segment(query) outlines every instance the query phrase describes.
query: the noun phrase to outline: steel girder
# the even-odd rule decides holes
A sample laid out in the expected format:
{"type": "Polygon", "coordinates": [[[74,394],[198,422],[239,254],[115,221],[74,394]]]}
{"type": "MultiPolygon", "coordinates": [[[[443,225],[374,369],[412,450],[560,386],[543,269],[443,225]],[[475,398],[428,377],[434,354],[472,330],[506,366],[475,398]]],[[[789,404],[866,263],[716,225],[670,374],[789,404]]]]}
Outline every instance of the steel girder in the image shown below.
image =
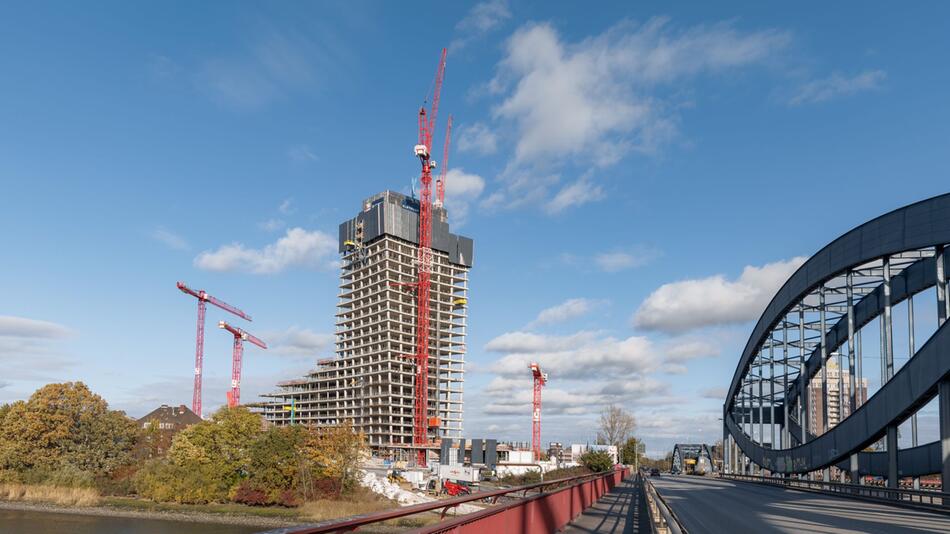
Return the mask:
{"type": "MultiPolygon", "coordinates": [[[[752,424],[755,418],[744,420],[749,408],[745,403],[754,395],[748,378],[752,375],[761,382],[763,366],[777,361],[785,364],[784,387],[781,392],[782,406],[776,406],[777,395],[771,394],[770,409],[781,409],[794,403],[807,381],[822,368],[822,358],[844,357],[835,351],[848,339],[849,327],[846,307],[842,308],[841,289],[825,285],[848,272],[848,281],[858,300],[854,303],[851,332],[866,324],[897,303],[936,284],[936,259],[928,249],[950,243],[950,193],[913,204],[881,216],[851,230],[822,249],[801,266],[779,290],[758,321],[744,349],[726,397],[723,417],[725,432],[754,463],[778,473],[804,473],[835,465],[881,438],[889,428],[901,423],[937,394],[937,384],[950,374],[950,330],[945,323],[875,395],[836,426],[818,437],[808,436],[808,442],[792,447],[783,440],[784,449],[774,449],[755,442],[741,429],[744,423],[752,424]],[[787,328],[787,317],[798,309],[800,337],[791,342],[785,338],[783,360],[776,360],[773,350],[780,325],[787,328]],[[883,277],[890,267],[886,260],[878,266],[868,264],[897,255],[902,262],[896,275],[889,278],[887,298],[882,284],[869,289],[867,280],[879,275],[883,277]],[[810,354],[794,380],[789,379],[790,346],[802,347],[810,354]],[[822,311],[820,324],[824,325],[827,312],[831,314],[831,327],[821,331],[812,315],[806,323],[806,311],[822,311]],[[851,274],[866,278],[851,285],[851,274]],[[819,288],[821,299],[817,307],[813,298],[819,288]],[[743,414],[738,423],[735,417],[740,409],[743,414]],[[830,296],[833,302],[825,303],[825,296],[830,296]],[[764,358],[765,349],[769,349],[769,359],[764,358]]],[[[934,472],[934,443],[901,451],[902,474],[906,476],[934,472]]],[[[859,472],[874,472],[877,455],[861,454],[859,458],[859,472]]],[[[772,373],[768,381],[779,381],[772,373]]],[[[759,398],[761,411],[765,399],[759,398]]]]}

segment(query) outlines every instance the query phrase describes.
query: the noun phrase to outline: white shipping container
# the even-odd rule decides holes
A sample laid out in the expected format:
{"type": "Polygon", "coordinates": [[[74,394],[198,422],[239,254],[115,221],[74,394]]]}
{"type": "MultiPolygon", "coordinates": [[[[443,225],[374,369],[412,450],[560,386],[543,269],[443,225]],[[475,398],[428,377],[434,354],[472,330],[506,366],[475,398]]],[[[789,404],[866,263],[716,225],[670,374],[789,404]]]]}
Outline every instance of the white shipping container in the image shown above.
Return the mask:
{"type": "Polygon", "coordinates": [[[480,481],[480,470],[477,468],[455,464],[456,465],[440,465],[439,470],[439,477],[444,480],[447,479],[457,481],[463,481],[475,483],[480,481]]]}

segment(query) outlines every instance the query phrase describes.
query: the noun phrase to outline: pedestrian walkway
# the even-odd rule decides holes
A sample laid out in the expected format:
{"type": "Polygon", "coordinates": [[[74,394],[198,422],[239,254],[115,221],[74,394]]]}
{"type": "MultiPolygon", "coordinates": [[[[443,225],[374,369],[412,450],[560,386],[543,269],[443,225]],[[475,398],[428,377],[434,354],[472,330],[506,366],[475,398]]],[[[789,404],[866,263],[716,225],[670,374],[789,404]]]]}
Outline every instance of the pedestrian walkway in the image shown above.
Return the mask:
{"type": "Polygon", "coordinates": [[[638,526],[648,524],[645,502],[642,496],[634,474],[601,498],[573,521],[566,526],[562,532],[566,534],[600,533],[615,534],[631,534],[641,532],[651,532],[647,528],[642,529],[638,526]]]}

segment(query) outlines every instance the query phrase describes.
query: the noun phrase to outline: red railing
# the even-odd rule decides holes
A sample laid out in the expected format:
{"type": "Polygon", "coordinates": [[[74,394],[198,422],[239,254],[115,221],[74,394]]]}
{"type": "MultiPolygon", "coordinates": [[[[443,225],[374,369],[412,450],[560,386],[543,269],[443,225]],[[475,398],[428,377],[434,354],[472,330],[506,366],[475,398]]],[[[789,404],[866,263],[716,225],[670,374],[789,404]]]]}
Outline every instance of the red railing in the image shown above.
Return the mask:
{"type": "Polygon", "coordinates": [[[415,533],[479,533],[492,532],[549,533],[558,530],[576,517],[629,475],[629,469],[617,469],[610,472],[555,480],[517,487],[476,493],[466,496],[405,507],[367,515],[357,516],[310,525],[290,527],[269,531],[264,534],[317,534],[347,532],[354,531],[363,526],[441,509],[442,522],[411,531],[415,533]],[[474,501],[487,501],[492,505],[480,511],[445,519],[447,511],[461,504],[474,501]],[[515,502],[496,504],[499,497],[520,493],[515,502]],[[527,495],[536,489],[537,494],[527,495]]]}

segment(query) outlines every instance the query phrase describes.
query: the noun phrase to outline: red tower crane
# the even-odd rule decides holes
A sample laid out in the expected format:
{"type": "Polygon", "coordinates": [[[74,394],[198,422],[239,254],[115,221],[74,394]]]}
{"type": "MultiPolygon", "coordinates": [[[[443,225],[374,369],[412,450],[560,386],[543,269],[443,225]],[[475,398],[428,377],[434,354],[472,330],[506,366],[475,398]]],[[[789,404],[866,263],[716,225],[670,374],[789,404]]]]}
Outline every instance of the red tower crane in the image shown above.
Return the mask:
{"type": "Polygon", "coordinates": [[[232,372],[231,389],[227,394],[228,407],[232,408],[240,405],[240,384],[243,353],[243,342],[248,341],[261,348],[267,349],[265,342],[241,329],[233,326],[224,321],[220,321],[218,326],[222,329],[226,330],[232,334],[234,338],[232,361],[232,372]]]}
{"type": "Polygon", "coordinates": [[[532,447],[535,461],[539,461],[541,454],[541,388],[546,385],[548,379],[548,375],[542,371],[540,366],[537,362],[533,362],[528,364],[533,376],[533,406],[532,429],[532,447]]]}
{"type": "Polygon", "coordinates": [[[441,167],[440,176],[437,182],[437,198],[436,202],[438,206],[444,206],[444,201],[445,185],[448,166],[449,151],[452,125],[452,115],[449,115],[447,122],[445,140],[443,148],[443,157],[440,163],[441,167]]]}
{"type": "Polygon", "coordinates": [[[418,143],[414,148],[415,155],[419,158],[422,169],[420,180],[420,201],[418,257],[416,290],[417,296],[416,348],[415,356],[416,366],[414,408],[413,444],[418,447],[417,465],[426,466],[426,452],[425,447],[428,443],[428,382],[430,305],[430,281],[432,261],[431,238],[432,198],[432,183],[430,155],[438,110],[442,83],[444,76],[447,49],[443,48],[434,83],[433,99],[431,106],[431,117],[427,117],[425,106],[420,108],[418,119],[419,132],[418,143]]]}
{"type": "Polygon", "coordinates": [[[201,417],[202,401],[202,380],[203,358],[204,331],[206,303],[210,303],[220,308],[251,322],[251,317],[239,309],[215,298],[202,290],[192,290],[184,282],[178,281],[177,286],[182,292],[198,299],[197,334],[195,364],[195,370],[192,411],[201,417]]]}

